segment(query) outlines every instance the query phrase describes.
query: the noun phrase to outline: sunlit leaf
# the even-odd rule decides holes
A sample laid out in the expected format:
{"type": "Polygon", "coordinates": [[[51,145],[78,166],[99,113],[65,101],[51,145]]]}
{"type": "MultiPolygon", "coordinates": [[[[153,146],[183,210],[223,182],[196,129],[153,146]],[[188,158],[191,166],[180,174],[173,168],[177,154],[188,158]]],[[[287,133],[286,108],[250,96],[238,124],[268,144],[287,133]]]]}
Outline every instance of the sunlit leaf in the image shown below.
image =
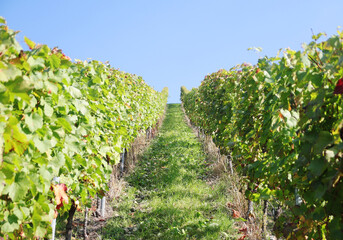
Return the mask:
{"type": "Polygon", "coordinates": [[[31,114],[25,115],[25,122],[31,132],[35,132],[38,129],[42,128],[43,124],[43,119],[38,113],[35,113],[31,114]]]}
{"type": "Polygon", "coordinates": [[[28,38],[25,36],[24,35],[24,40],[25,42],[31,50],[35,48],[36,44],[28,38]]]}

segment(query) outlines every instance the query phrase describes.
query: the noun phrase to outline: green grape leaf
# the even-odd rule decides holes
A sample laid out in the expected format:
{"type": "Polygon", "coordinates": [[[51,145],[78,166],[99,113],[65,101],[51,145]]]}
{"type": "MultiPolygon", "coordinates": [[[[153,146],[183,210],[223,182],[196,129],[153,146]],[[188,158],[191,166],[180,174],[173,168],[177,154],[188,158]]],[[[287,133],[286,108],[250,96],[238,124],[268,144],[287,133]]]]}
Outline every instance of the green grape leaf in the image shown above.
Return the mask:
{"type": "Polygon", "coordinates": [[[100,155],[104,157],[106,157],[107,152],[111,152],[111,148],[109,146],[105,145],[103,146],[101,146],[99,150],[100,155]]]}
{"type": "Polygon", "coordinates": [[[11,80],[15,80],[17,77],[22,76],[22,73],[20,69],[15,66],[10,64],[6,67],[2,69],[0,69],[0,82],[7,82],[11,80]]]}
{"type": "Polygon", "coordinates": [[[317,199],[321,199],[325,193],[327,189],[327,187],[322,184],[318,184],[315,186],[314,193],[314,198],[317,199]]]}
{"type": "Polygon", "coordinates": [[[25,198],[26,197],[26,193],[29,189],[30,185],[25,173],[19,172],[20,173],[16,173],[13,184],[10,185],[7,191],[9,195],[9,196],[13,201],[17,201],[25,198]]]}
{"type": "Polygon", "coordinates": [[[70,93],[73,98],[81,98],[82,96],[82,94],[80,90],[72,86],[69,86],[68,88],[68,92],[70,93]]]}
{"type": "Polygon", "coordinates": [[[87,166],[87,162],[85,158],[80,156],[78,153],[75,157],[75,160],[80,164],[85,167],[87,166]]]}
{"type": "Polygon", "coordinates": [[[4,19],[1,15],[0,17],[0,23],[2,24],[6,24],[6,22],[5,17],[4,19]]]}
{"type": "Polygon", "coordinates": [[[326,170],[327,166],[327,160],[326,162],[325,158],[319,157],[311,161],[310,166],[309,164],[308,168],[315,176],[319,176],[326,170]]]}
{"type": "Polygon", "coordinates": [[[37,113],[34,113],[27,115],[26,113],[25,118],[25,123],[28,127],[31,132],[35,132],[38,128],[39,129],[43,127],[43,118],[37,113]]]}
{"type": "Polygon", "coordinates": [[[299,114],[293,111],[290,112],[290,111],[284,109],[280,109],[280,112],[285,119],[286,117],[286,124],[290,127],[296,127],[299,117],[299,114]]]}
{"type": "MultiPolygon", "coordinates": [[[[49,182],[51,181],[53,177],[52,172],[50,172],[48,168],[46,167],[48,166],[41,166],[39,169],[40,178],[41,176],[44,179],[49,181],[49,182]]],[[[47,189],[43,189],[43,191],[47,191],[48,188],[49,186],[50,188],[50,184],[45,186],[46,188],[47,186],[47,189]]]]}
{"type": "Polygon", "coordinates": [[[19,224],[17,220],[17,217],[14,215],[10,215],[7,217],[7,221],[3,224],[1,228],[1,232],[6,233],[14,232],[14,231],[19,229],[19,224]]]}
{"type": "Polygon", "coordinates": [[[46,235],[47,231],[47,229],[45,227],[37,226],[35,232],[35,236],[38,237],[44,237],[46,235]]]}
{"type": "Polygon", "coordinates": [[[75,137],[71,135],[67,135],[65,139],[65,148],[69,150],[70,151],[77,153],[79,153],[81,149],[81,144],[79,140],[75,137]]]}
{"type": "Polygon", "coordinates": [[[316,154],[321,154],[325,147],[332,143],[333,143],[334,139],[330,132],[326,131],[321,131],[319,134],[315,144],[314,143],[313,149],[313,153],[316,154]]]}
{"type": "Polygon", "coordinates": [[[73,167],[73,163],[72,159],[67,156],[65,156],[65,162],[66,166],[69,171],[72,171],[73,167]]]}
{"type": "Polygon", "coordinates": [[[28,38],[25,36],[24,35],[24,40],[25,42],[31,50],[35,48],[36,44],[28,38]]]}
{"type": "Polygon", "coordinates": [[[47,117],[51,117],[53,115],[53,111],[54,112],[52,107],[47,103],[45,103],[44,108],[44,113],[47,117]]]}
{"type": "Polygon", "coordinates": [[[48,139],[40,140],[38,136],[36,135],[35,135],[32,140],[39,151],[39,152],[43,153],[50,149],[51,148],[55,146],[56,142],[57,141],[50,140],[48,139]]]}
{"type": "Polygon", "coordinates": [[[8,153],[13,150],[19,155],[22,155],[27,148],[28,144],[27,138],[25,134],[20,131],[17,125],[13,125],[16,123],[16,119],[12,116],[9,120],[9,124],[7,125],[3,134],[4,141],[5,143],[5,148],[3,152],[8,153]]]}
{"type": "Polygon", "coordinates": [[[24,219],[24,215],[20,208],[19,209],[16,205],[13,210],[14,215],[19,219],[17,220],[23,220],[24,219]]]}
{"type": "Polygon", "coordinates": [[[54,69],[55,69],[59,68],[61,61],[61,59],[57,56],[54,54],[52,54],[49,58],[49,62],[51,67],[54,69]]]}
{"type": "Polygon", "coordinates": [[[53,157],[53,159],[49,162],[49,166],[52,166],[54,173],[56,173],[57,176],[59,170],[65,163],[66,162],[65,157],[63,153],[58,153],[57,155],[53,157]]]}
{"type": "Polygon", "coordinates": [[[319,88],[323,86],[323,76],[322,74],[314,73],[310,76],[310,79],[313,84],[316,88],[319,88]]]}
{"type": "Polygon", "coordinates": [[[27,218],[30,214],[30,209],[26,207],[22,207],[24,206],[20,207],[20,209],[23,214],[23,218],[27,218]]]}
{"type": "Polygon", "coordinates": [[[30,102],[31,99],[29,95],[28,94],[31,89],[31,87],[29,82],[26,78],[26,80],[21,76],[17,75],[13,81],[12,80],[4,83],[4,85],[10,93],[12,96],[16,96],[26,101],[26,102],[30,102]]]}
{"type": "Polygon", "coordinates": [[[75,99],[73,102],[73,103],[77,110],[81,112],[84,116],[85,115],[88,113],[88,109],[87,107],[89,106],[88,102],[87,102],[83,100],[75,99]]]}
{"type": "Polygon", "coordinates": [[[29,57],[27,61],[27,62],[30,66],[32,69],[33,70],[40,69],[44,69],[45,67],[45,62],[43,58],[39,57],[37,58],[29,57]]]}
{"type": "Polygon", "coordinates": [[[70,68],[68,67],[72,66],[72,62],[68,60],[61,60],[61,66],[59,67],[64,68],[70,68]]]}
{"type": "Polygon", "coordinates": [[[32,89],[30,82],[25,76],[25,78],[20,75],[22,74],[18,74],[15,78],[15,80],[4,83],[7,89],[14,93],[26,93],[30,90],[32,89]]]}
{"type": "Polygon", "coordinates": [[[60,125],[61,126],[68,132],[71,132],[72,130],[72,128],[70,124],[66,119],[62,118],[58,118],[57,121],[60,125]]]}

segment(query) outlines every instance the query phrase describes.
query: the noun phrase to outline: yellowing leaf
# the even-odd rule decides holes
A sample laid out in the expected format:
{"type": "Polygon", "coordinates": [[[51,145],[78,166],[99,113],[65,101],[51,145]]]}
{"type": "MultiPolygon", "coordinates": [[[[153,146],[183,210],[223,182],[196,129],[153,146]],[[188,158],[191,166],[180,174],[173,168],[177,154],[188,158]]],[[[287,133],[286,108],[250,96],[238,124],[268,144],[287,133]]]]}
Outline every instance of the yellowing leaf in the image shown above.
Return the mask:
{"type": "MultiPolygon", "coordinates": [[[[7,153],[13,150],[19,155],[22,155],[27,148],[28,144],[28,142],[25,134],[21,132],[16,124],[8,124],[3,135],[5,145],[5,149],[4,152],[7,153]]],[[[10,120],[14,118],[13,116],[10,120]]]]}

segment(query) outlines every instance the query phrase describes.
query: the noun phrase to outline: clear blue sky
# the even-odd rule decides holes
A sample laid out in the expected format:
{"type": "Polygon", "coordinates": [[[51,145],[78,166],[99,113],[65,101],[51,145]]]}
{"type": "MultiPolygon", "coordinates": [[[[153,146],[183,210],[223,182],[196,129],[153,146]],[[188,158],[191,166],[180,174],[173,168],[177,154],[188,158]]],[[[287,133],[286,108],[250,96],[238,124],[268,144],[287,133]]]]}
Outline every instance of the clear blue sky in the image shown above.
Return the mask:
{"type": "Polygon", "coordinates": [[[0,0],[0,16],[5,17],[10,28],[22,31],[18,36],[19,42],[24,45],[23,37],[26,36],[38,43],[46,44],[50,47],[57,46],[73,59],[109,61],[112,67],[142,76],[145,81],[159,91],[166,85],[170,93],[169,103],[180,102],[179,97],[180,87],[183,85],[190,89],[198,86],[205,76],[222,68],[228,69],[233,66],[245,62],[256,63],[258,58],[264,56],[275,56],[279,49],[288,47],[300,51],[302,43],[311,41],[311,29],[316,33],[325,32],[330,36],[336,33],[337,27],[343,24],[343,0],[270,0],[264,1],[248,0],[244,1],[234,0],[111,0],[60,0],[56,1],[42,0],[0,0]],[[262,54],[246,50],[252,46],[263,47],[262,54]]]}

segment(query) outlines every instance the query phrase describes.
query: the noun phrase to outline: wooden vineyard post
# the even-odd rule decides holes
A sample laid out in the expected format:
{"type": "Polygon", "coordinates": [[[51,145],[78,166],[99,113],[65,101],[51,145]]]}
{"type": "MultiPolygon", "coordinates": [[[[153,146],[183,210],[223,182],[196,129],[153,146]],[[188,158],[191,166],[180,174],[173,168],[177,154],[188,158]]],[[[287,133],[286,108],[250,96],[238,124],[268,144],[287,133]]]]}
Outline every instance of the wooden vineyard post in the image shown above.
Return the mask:
{"type": "MultiPolygon", "coordinates": [[[[51,223],[52,232],[52,236],[51,240],[55,240],[56,226],[56,218],[54,218],[51,223]]],[[[57,184],[60,183],[60,178],[58,177],[54,177],[52,181],[52,182],[57,184]]]]}
{"type": "Polygon", "coordinates": [[[101,205],[100,210],[101,208],[100,213],[101,217],[105,217],[105,213],[106,201],[106,197],[104,197],[106,196],[102,197],[101,201],[101,205]]]}
{"type": "Polygon", "coordinates": [[[148,127],[147,131],[146,129],[146,138],[149,139],[151,138],[151,134],[152,130],[151,127],[148,127]]]}
{"type": "Polygon", "coordinates": [[[229,169],[231,176],[233,176],[233,172],[232,157],[230,153],[228,156],[228,161],[229,169]]]}
{"type": "Polygon", "coordinates": [[[120,172],[121,177],[122,176],[124,171],[125,163],[125,148],[123,148],[123,151],[121,155],[121,159],[120,172]]]}
{"type": "Polygon", "coordinates": [[[97,197],[97,210],[96,212],[97,216],[104,217],[105,215],[106,199],[106,197],[104,196],[101,198],[97,197]]]}
{"type": "Polygon", "coordinates": [[[84,223],[83,239],[86,240],[88,239],[87,231],[88,217],[88,207],[85,207],[85,210],[84,223]]]}
{"type": "Polygon", "coordinates": [[[253,216],[253,201],[249,200],[248,201],[248,205],[247,218],[248,220],[252,218],[251,217],[253,216]]]}
{"type": "MultiPolygon", "coordinates": [[[[249,198],[248,200],[248,209],[246,215],[246,219],[248,220],[252,220],[253,214],[253,200],[252,202],[249,198]]],[[[249,187],[249,183],[248,186],[247,190],[250,191],[251,191],[251,188],[249,187]]]]}
{"type": "Polygon", "coordinates": [[[266,200],[264,200],[263,210],[262,223],[262,235],[266,235],[267,229],[268,212],[268,201],[266,200]]]}

